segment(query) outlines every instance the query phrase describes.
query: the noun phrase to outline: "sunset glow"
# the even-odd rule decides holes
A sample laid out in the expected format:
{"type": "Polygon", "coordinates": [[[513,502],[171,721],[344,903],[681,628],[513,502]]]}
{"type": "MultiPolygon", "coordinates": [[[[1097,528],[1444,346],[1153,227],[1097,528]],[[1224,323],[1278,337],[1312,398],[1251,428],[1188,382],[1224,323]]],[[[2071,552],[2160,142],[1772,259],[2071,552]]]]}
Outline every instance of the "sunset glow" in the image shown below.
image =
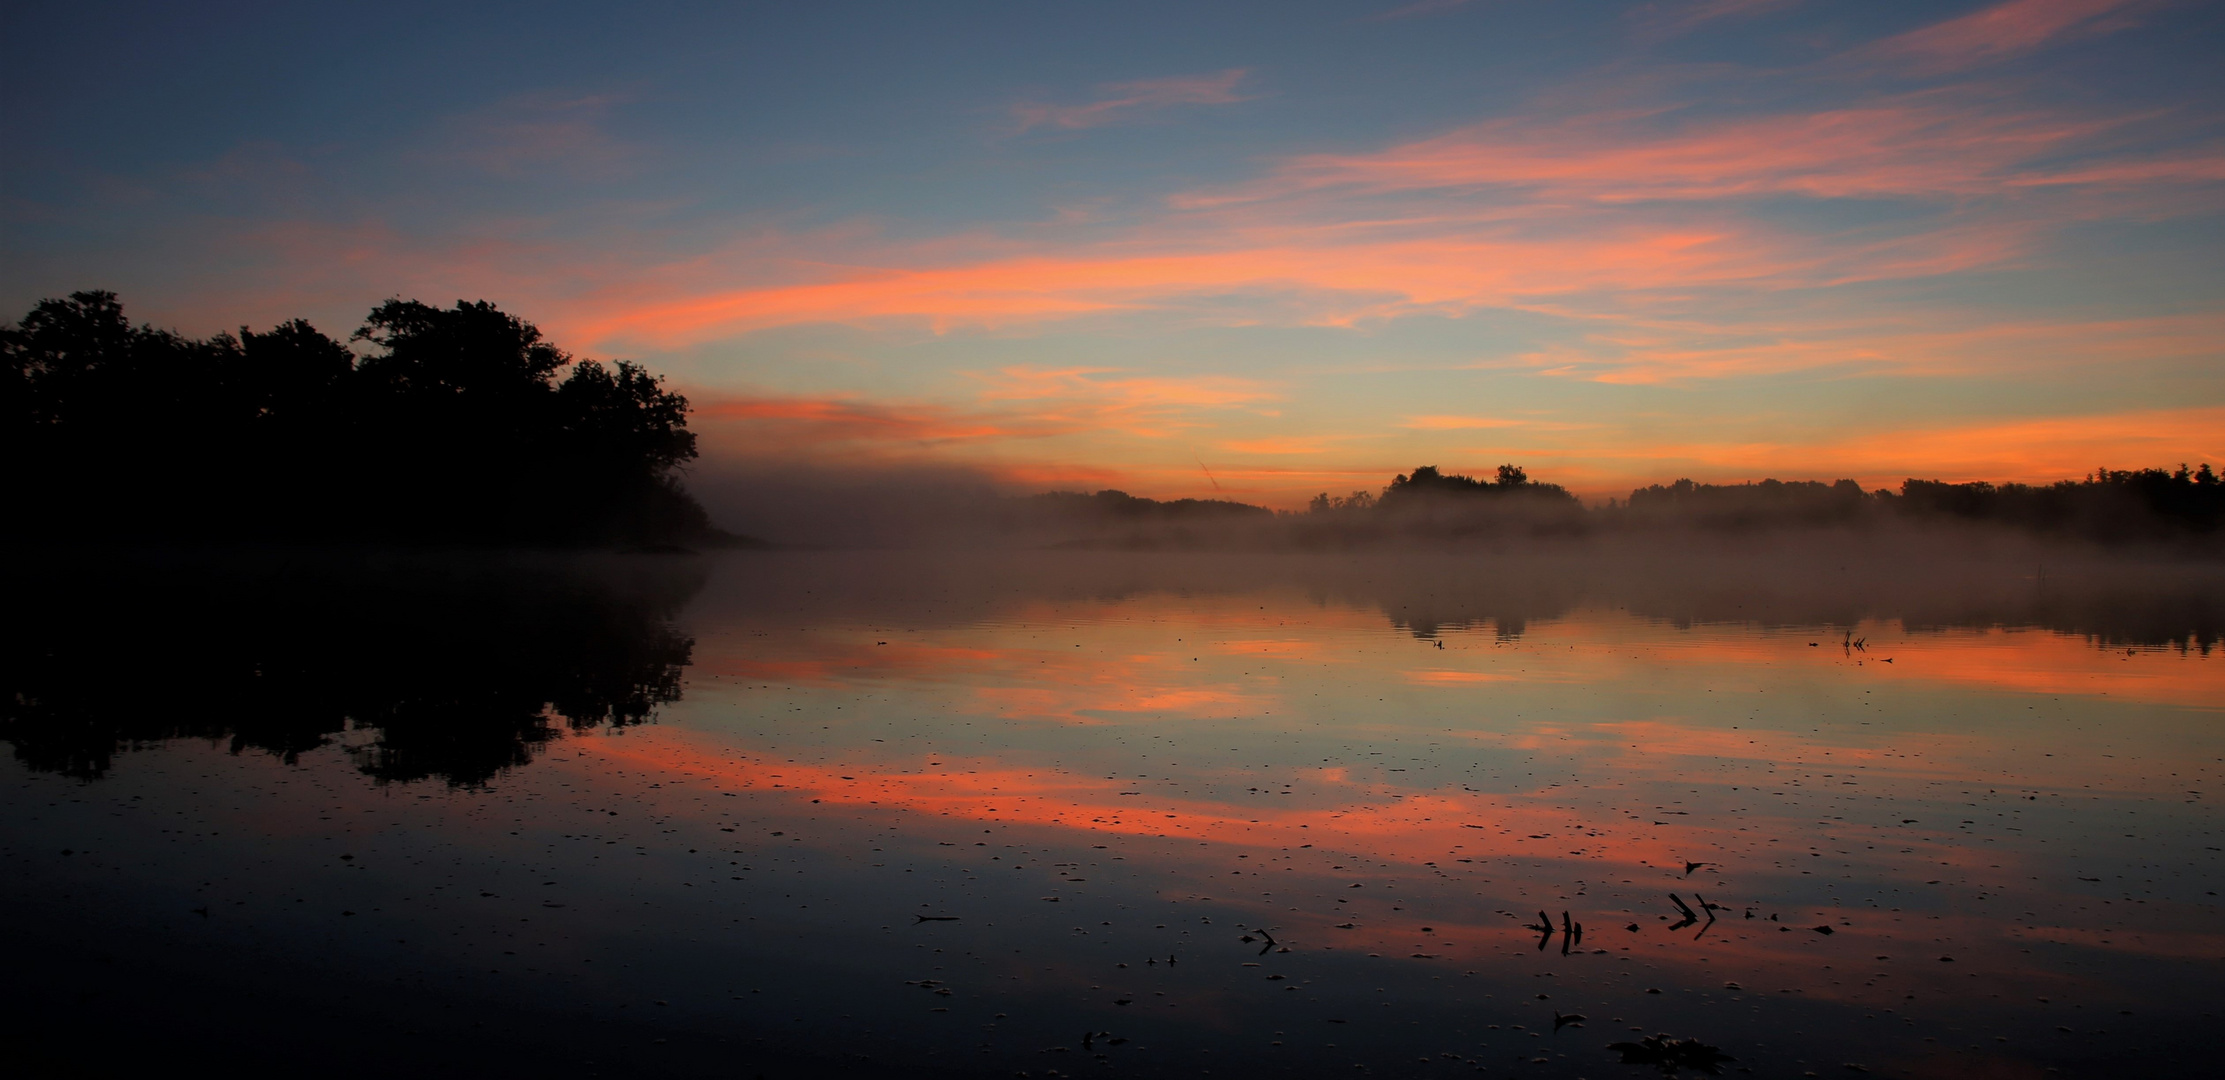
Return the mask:
{"type": "Polygon", "coordinates": [[[0,1059],[22,1076],[1099,1078],[1804,1077],[2013,1080],[2215,1073],[2225,937],[2225,4],[2183,0],[878,0],[636,5],[12,0],[0,10],[0,451],[0,899],[16,932],[0,994],[0,1059]]]}
{"type": "MultiPolygon", "coordinates": [[[[1013,491],[1070,483],[1297,507],[1318,490],[1372,489],[1420,461],[1472,472],[1515,460],[1595,501],[1675,478],[2054,481],[2093,471],[2221,459],[2220,110],[2203,70],[2219,26],[2206,8],[2119,0],[1975,0],[1946,7],[1799,3],[1598,4],[1516,11],[1480,1],[1168,12],[1174,33],[1100,39],[1054,14],[994,41],[912,11],[836,45],[824,12],[649,16],[624,43],[560,24],[550,32],[559,75],[424,76],[398,113],[319,96],[338,142],[280,110],[162,95],[134,125],[186,126],[189,137],[123,153],[78,142],[66,117],[110,95],[152,93],[125,50],[52,71],[24,129],[40,149],[8,164],[16,216],[3,287],[14,306],[92,284],[120,287],[155,322],[212,333],[205,311],[266,322],[303,313],[343,334],[379,296],[484,297],[532,317],[575,353],[647,362],[692,396],[712,472],[804,461],[851,470],[957,469],[1013,491]],[[1062,42],[1050,67],[1028,37],[1062,42]]],[[[495,23],[466,20],[429,57],[495,32],[495,23]]],[[[242,28],[215,17],[187,33],[231,41],[242,28]]]]}

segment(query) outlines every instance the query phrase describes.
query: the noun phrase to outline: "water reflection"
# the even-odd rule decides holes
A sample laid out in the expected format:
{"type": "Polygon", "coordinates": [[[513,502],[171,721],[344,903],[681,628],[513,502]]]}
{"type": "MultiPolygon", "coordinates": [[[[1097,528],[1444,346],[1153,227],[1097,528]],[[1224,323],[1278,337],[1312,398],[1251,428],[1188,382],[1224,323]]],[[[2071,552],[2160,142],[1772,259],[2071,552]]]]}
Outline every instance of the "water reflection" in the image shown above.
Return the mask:
{"type": "MultiPolygon", "coordinates": [[[[581,584],[560,574],[518,597],[413,598],[394,609],[496,627],[550,662],[490,661],[438,684],[458,712],[537,732],[433,774],[474,784],[382,784],[361,774],[358,691],[333,685],[382,668],[354,660],[283,685],[339,723],[288,728],[293,761],[179,742],[104,763],[101,784],[27,771],[10,796],[7,901],[36,916],[206,977],[211,956],[281,986],[321,985],[469,1072],[537,1052],[563,1070],[642,1074],[1257,1075],[1640,1075],[1666,1067],[1897,1075],[2196,1074],[2225,977],[2215,785],[2225,754],[2215,568],[2010,556],[1945,564],[1876,552],[1267,558],[1088,555],[962,557],[751,554],[581,584]],[[500,1040],[467,1026],[498,1013],[514,1025],[500,1040]]],[[[168,634],[117,635],[113,615],[85,617],[72,637],[105,642],[105,668],[154,672],[143,688],[15,700],[155,703],[210,698],[190,663],[145,655],[168,634]]],[[[466,632],[397,614],[367,652],[388,662],[466,632]]],[[[62,950],[32,969],[47,985],[129,994],[83,954],[62,950]]],[[[107,724],[107,743],[250,730],[208,711],[197,728],[107,724]]],[[[371,681],[397,713],[434,696],[371,681]]],[[[290,1017],[309,1032],[332,1001],[312,993],[290,1017]]],[[[261,631],[259,658],[309,652],[261,631]]],[[[308,618],[289,624],[296,640],[339,632],[308,618]]]]}
{"type": "Polygon", "coordinates": [[[701,583],[701,567],[646,560],[626,564],[479,557],[368,559],[298,556],[273,560],[133,559],[15,567],[9,577],[10,615],[0,636],[0,733],[27,767],[93,780],[109,774],[118,751],[170,738],[209,739],[297,763],[304,752],[339,743],[363,772],[382,782],[439,778],[451,784],[481,785],[503,770],[526,764],[555,731],[637,723],[676,697],[692,643],[669,625],[673,613],[701,583]]]}

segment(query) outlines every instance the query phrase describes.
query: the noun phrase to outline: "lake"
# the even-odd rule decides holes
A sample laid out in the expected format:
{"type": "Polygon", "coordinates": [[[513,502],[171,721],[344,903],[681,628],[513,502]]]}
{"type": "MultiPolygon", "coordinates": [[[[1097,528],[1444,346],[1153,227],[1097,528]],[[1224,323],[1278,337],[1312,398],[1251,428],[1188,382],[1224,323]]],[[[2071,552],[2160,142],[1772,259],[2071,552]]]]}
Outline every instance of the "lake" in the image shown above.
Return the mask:
{"type": "Polygon", "coordinates": [[[217,1067],[365,1075],[518,1072],[614,1076],[1611,1076],[1682,1075],[1988,1077],[2213,1075],[2224,992],[2225,568],[1992,542],[1816,538],[1392,553],[744,552],[698,557],[151,557],[16,567],[6,653],[3,885],[11,920],[6,1041],[24,1075],[110,1075],[217,1067]]]}

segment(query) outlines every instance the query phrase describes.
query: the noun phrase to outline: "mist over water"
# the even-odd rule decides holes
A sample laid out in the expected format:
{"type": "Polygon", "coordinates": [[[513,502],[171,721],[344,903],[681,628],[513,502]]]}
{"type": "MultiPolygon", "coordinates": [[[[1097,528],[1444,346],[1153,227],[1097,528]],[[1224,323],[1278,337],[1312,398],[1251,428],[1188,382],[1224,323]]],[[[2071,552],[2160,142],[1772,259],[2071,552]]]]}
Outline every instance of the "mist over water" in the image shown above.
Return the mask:
{"type": "Polygon", "coordinates": [[[1797,535],[1529,541],[1362,552],[738,552],[708,557],[123,559],[19,573],[7,656],[5,897],[23,927],[5,1013],[42,1068],[124,1073],[156,1061],[299,1062],[340,1074],[541,1069],[564,1075],[1658,1075],[1610,1046],[1661,1033],[1715,1047],[1726,1075],[2204,1075],[2225,971],[2219,948],[2224,572],[2214,561],[2131,556],[2004,533],[1810,532],[1797,535]]]}
{"type": "Polygon", "coordinates": [[[1905,479],[1896,489],[1865,490],[1851,479],[1652,485],[1588,505],[1564,487],[1509,463],[1480,478],[1420,465],[1376,490],[1316,494],[1299,510],[1277,510],[1228,497],[1156,499],[1087,484],[1061,490],[1020,489],[981,470],[957,466],[793,460],[721,453],[691,472],[686,487],[722,525],[775,546],[877,550],[1059,550],[1343,552],[1566,549],[1576,540],[1687,554],[1787,550],[1880,563],[1880,552],[1964,562],[2072,554],[2082,547],[2150,558],[2215,558],[2225,518],[2225,489],[2210,466],[2103,470],[2045,485],[1905,479]]]}
{"type": "Polygon", "coordinates": [[[2225,1076],[2225,651],[2225,4],[2163,0],[1005,3],[442,6],[436,19],[361,5],[11,2],[0,118],[0,1077],[577,1078],[1867,1077],[2008,1080],[2225,1076]]]}
{"type": "Polygon", "coordinates": [[[688,487],[716,520],[739,533],[787,545],[884,549],[973,545],[996,541],[991,511],[1002,498],[1013,494],[985,473],[957,467],[831,467],[802,461],[718,456],[697,466],[688,477],[688,487]]]}

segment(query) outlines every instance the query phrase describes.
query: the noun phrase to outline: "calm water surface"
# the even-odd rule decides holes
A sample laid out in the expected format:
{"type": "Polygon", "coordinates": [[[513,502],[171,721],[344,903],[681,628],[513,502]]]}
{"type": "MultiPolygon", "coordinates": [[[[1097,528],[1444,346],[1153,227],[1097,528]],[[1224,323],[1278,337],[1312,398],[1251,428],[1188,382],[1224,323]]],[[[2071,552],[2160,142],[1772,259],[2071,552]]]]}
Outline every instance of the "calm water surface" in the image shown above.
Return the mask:
{"type": "Polygon", "coordinates": [[[64,1075],[136,1074],[153,1061],[388,1075],[530,1068],[562,1075],[1647,1076],[1608,1045],[1663,1033],[1718,1048],[1725,1076],[2213,1076],[2224,983],[2224,677],[2215,568],[2027,565],[2022,554],[1912,574],[1823,556],[1734,554],[1673,564],[1462,556],[860,555],[829,552],[439,570],[144,567],[131,574],[45,575],[11,629],[0,893],[12,913],[8,1021],[17,1064],[64,1075]]]}

